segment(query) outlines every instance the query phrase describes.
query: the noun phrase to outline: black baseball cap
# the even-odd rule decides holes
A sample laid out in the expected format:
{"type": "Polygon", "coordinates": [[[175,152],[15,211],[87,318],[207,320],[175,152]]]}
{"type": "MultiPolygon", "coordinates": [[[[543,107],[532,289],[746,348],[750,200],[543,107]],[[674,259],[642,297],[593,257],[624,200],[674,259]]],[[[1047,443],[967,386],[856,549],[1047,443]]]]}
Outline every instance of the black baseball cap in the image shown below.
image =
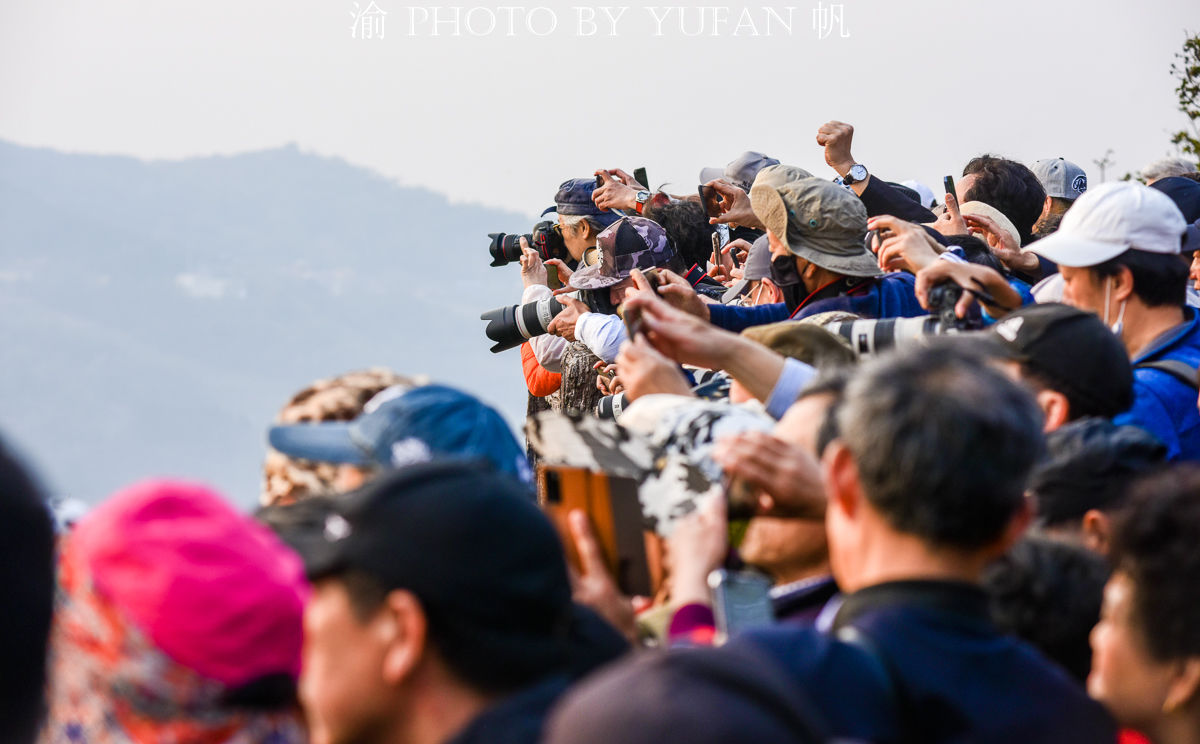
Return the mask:
{"type": "Polygon", "coordinates": [[[1092,413],[1111,417],[1129,408],[1133,401],[1133,372],[1126,350],[1114,333],[1094,314],[1061,303],[1044,303],[1025,306],[1007,315],[991,327],[987,346],[1002,357],[1020,362],[1045,380],[1050,387],[1086,404],[1092,413]]]}

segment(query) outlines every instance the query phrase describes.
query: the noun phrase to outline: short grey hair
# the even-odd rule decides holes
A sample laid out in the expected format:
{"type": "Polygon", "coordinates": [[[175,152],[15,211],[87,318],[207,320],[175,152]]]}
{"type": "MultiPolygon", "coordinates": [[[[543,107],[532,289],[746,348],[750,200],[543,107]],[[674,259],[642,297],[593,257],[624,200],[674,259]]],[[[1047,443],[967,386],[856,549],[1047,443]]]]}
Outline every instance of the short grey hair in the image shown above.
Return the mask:
{"type": "Polygon", "coordinates": [[[1191,173],[1197,172],[1198,168],[1196,163],[1181,157],[1167,157],[1152,162],[1144,167],[1140,173],[1141,177],[1148,182],[1170,177],[1181,176],[1191,173]]]}
{"type": "Polygon", "coordinates": [[[932,545],[977,550],[999,538],[1022,504],[1028,475],[1043,451],[1042,415],[1031,393],[985,362],[983,357],[965,349],[960,344],[944,343],[901,351],[868,363],[848,386],[845,400],[837,415],[838,432],[856,464],[865,497],[894,529],[914,535],[932,545]]]}

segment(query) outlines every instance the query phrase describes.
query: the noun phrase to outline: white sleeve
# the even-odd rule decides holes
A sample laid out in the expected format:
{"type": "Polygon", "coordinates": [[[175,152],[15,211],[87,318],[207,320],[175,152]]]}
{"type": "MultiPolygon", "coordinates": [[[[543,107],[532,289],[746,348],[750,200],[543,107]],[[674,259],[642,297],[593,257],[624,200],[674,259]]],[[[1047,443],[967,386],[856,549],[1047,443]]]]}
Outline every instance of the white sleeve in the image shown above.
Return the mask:
{"type": "Polygon", "coordinates": [[[614,362],[622,344],[626,338],[626,331],[624,323],[618,316],[593,313],[583,313],[578,318],[575,329],[575,337],[581,341],[598,357],[607,363],[614,362]]]}
{"type": "MultiPolygon", "coordinates": [[[[557,373],[561,372],[561,360],[568,343],[565,339],[547,334],[532,337],[529,342],[535,357],[543,368],[551,372],[557,373]]],[[[521,304],[525,304],[543,299],[552,295],[552,291],[545,285],[536,284],[525,288],[522,295],[521,304]]]]}

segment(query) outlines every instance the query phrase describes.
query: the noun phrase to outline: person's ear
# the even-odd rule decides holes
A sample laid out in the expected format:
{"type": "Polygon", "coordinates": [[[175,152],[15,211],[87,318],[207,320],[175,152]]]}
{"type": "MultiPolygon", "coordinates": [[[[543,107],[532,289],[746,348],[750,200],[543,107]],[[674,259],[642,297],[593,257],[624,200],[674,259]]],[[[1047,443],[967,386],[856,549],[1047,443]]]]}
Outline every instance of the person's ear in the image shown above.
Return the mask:
{"type": "Polygon", "coordinates": [[[1035,398],[1044,415],[1044,432],[1051,432],[1066,424],[1070,419],[1070,408],[1067,396],[1057,391],[1047,389],[1036,392],[1035,398]]]}
{"type": "Polygon", "coordinates": [[[382,673],[384,681],[393,685],[399,684],[410,677],[423,657],[427,638],[427,620],[424,610],[416,596],[405,590],[393,590],[388,594],[375,622],[376,630],[385,646],[382,673]]]}
{"type": "Polygon", "coordinates": [[[1178,661],[1178,668],[1168,688],[1167,696],[1163,704],[1163,713],[1172,713],[1190,704],[1195,705],[1200,695],[1200,656],[1191,656],[1178,661]]]}
{"type": "Polygon", "coordinates": [[[1084,546],[1088,549],[1100,555],[1108,555],[1111,541],[1111,522],[1108,515],[1098,509],[1091,509],[1084,513],[1081,522],[1081,529],[1084,546]]]}
{"type": "Polygon", "coordinates": [[[779,288],[772,279],[765,277],[759,280],[765,288],[763,291],[767,298],[768,304],[776,304],[784,301],[782,293],[779,288]]]}
{"type": "Polygon", "coordinates": [[[1112,296],[1114,300],[1119,302],[1128,300],[1133,295],[1133,279],[1131,271],[1124,265],[1117,266],[1117,273],[1108,279],[1113,282],[1112,296]]]}
{"type": "Polygon", "coordinates": [[[837,508],[847,519],[854,519],[859,508],[862,495],[858,470],[850,451],[841,440],[836,439],[828,444],[821,460],[824,480],[830,508],[837,508]]]}

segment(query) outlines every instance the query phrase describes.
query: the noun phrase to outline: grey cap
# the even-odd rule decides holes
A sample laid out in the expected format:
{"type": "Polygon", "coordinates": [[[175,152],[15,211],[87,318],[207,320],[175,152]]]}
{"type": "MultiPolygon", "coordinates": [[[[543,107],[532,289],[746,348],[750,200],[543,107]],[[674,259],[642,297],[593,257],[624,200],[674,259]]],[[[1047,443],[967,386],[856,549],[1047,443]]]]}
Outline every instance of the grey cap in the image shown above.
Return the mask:
{"type": "Polygon", "coordinates": [[[824,179],[811,178],[789,183],[777,188],[758,183],[750,191],[752,208],[767,229],[786,245],[790,252],[824,269],[847,276],[873,277],[881,274],[876,257],[866,249],[864,242],[867,220],[866,208],[853,192],[824,179]]]}
{"type": "Polygon", "coordinates": [[[1075,164],[1060,157],[1052,159],[1044,159],[1036,161],[1031,169],[1050,197],[1074,200],[1080,197],[1087,189],[1087,179],[1086,172],[1075,164]]]}
{"type": "Polygon", "coordinates": [[[751,281],[758,280],[770,276],[771,258],[768,237],[764,234],[755,240],[749,249],[747,258],[743,268],[743,275],[745,279],[751,281]]]}
{"type": "Polygon", "coordinates": [[[723,169],[710,167],[703,168],[700,173],[700,183],[706,183],[721,178],[744,190],[749,191],[760,171],[769,166],[778,165],[780,161],[755,151],[747,151],[728,163],[723,169]]]}

